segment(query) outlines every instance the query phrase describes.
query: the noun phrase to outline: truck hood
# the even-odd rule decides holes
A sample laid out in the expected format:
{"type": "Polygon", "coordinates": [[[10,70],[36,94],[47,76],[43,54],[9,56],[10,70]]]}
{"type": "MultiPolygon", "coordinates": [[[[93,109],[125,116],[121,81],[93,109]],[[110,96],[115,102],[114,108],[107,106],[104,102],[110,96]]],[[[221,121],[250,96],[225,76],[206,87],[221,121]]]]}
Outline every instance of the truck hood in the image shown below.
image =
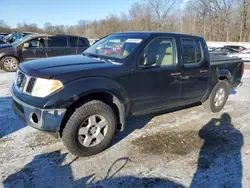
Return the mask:
{"type": "Polygon", "coordinates": [[[46,58],[32,61],[25,62],[20,65],[20,69],[27,74],[31,76],[45,78],[50,78],[57,77],[63,75],[69,74],[73,77],[74,77],[76,73],[88,70],[93,70],[107,68],[114,66],[118,66],[111,63],[105,62],[100,60],[91,58],[81,55],[71,55],[69,56],[62,56],[50,58],[46,58]]]}

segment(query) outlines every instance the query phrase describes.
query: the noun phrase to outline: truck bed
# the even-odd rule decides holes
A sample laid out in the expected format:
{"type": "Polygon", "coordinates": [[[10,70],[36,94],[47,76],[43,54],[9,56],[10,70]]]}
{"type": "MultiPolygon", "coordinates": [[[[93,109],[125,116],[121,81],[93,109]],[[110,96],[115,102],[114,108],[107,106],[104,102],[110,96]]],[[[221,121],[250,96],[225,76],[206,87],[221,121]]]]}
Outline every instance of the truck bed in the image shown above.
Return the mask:
{"type": "Polygon", "coordinates": [[[229,63],[239,63],[243,62],[241,58],[235,57],[229,57],[225,56],[213,55],[210,54],[210,65],[217,65],[229,63]]]}
{"type": "Polygon", "coordinates": [[[232,87],[236,87],[240,84],[242,75],[242,67],[243,61],[241,58],[235,57],[231,57],[214,55],[210,55],[211,75],[213,78],[216,77],[218,71],[223,69],[229,71],[229,73],[228,73],[231,80],[230,81],[232,85],[232,87]]]}

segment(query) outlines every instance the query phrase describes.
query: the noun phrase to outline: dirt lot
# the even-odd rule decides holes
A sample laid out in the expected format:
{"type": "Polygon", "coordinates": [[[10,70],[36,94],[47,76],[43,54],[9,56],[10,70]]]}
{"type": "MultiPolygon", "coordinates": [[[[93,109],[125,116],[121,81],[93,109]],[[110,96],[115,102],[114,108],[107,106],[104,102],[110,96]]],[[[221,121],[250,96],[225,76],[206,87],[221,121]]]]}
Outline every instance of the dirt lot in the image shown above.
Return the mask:
{"type": "Polygon", "coordinates": [[[126,131],[117,135],[112,146],[107,150],[99,155],[87,158],[76,158],[67,152],[61,141],[27,126],[14,115],[11,108],[10,87],[14,78],[14,74],[0,72],[0,169],[0,187],[14,187],[18,188],[27,187],[42,187],[46,188],[53,187],[145,187],[250,187],[250,80],[250,70],[245,70],[244,85],[238,90],[236,94],[231,96],[223,112],[215,115],[205,113],[200,105],[190,108],[161,115],[156,115],[128,118],[126,131]]]}

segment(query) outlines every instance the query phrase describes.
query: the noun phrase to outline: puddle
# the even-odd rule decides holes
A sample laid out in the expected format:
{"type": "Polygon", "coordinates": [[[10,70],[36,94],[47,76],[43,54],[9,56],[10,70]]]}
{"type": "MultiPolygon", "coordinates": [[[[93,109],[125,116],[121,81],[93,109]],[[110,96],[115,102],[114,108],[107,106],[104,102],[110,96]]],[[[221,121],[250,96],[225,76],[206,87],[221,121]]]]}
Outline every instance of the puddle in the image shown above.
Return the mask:
{"type": "Polygon", "coordinates": [[[132,144],[139,148],[139,151],[143,153],[159,155],[167,153],[172,154],[183,156],[195,150],[199,150],[203,144],[203,140],[199,138],[199,136],[198,132],[194,131],[187,131],[183,132],[179,132],[157,133],[150,135],[144,136],[132,141],[132,144]]]}

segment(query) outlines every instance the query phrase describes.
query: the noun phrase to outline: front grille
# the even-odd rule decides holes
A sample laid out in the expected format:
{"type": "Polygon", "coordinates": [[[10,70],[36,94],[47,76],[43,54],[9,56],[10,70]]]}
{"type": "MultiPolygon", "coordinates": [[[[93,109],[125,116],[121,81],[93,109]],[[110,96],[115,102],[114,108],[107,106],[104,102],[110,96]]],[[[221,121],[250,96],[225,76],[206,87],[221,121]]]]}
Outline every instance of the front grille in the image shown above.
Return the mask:
{"type": "Polygon", "coordinates": [[[16,83],[16,85],[19,89],[23,86],[24,87],[26,79],[25,73],[24,75],[23,73],[19,71],[17,74],[16,83]]]}
{"type": "Polygon", "coordinates": [[[32,92],[36,79],[37,78],[27,76],[27,75],[20,71],[18,71],[17,74],[16,80],[15,82],[16,86],[19,90],[21,92],[28,93],[28,94],[32,92]]]}
{"type": "Polygon", "coordinates": [[[28,84],[26,91],[27,93],[31,93],[33,89],[36,79],[37,78],[31,77],[28,84]]]}

